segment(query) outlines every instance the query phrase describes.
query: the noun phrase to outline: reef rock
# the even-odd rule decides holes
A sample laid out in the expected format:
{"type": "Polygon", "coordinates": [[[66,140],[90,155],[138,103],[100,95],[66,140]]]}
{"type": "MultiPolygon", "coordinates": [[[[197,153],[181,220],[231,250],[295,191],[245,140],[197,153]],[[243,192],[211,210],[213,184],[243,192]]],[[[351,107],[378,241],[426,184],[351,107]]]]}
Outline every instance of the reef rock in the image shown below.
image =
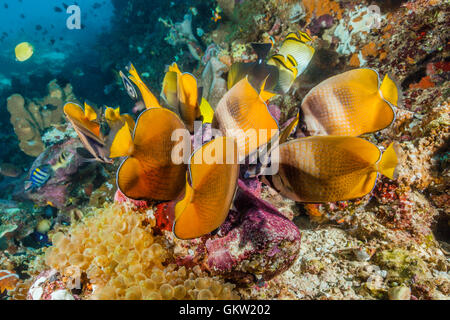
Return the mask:
{"type": "Polygon", "coordinates": [[[180,254],[177,258],[178,262],[182,264],[199,263],[203,258],[203,266],[213,274],[221,276],[243,285],[250,284],[262,280],[267,281],[287,270],[295,261],[299,253],[301,234],[297,227],[270,204],[258,198],[253,190],[246,186],[243,181],[239,181],[239,190],[235,199],[234,206],[236,210],[231,210],[229,216],[216,235],[210,238],[205,238],[177,243],[180,247],[178,253],[185,251],[181,247],[187,248],[188,255],[180,254]],[[189,252],[194,253],[190,257],[189,252]]]}

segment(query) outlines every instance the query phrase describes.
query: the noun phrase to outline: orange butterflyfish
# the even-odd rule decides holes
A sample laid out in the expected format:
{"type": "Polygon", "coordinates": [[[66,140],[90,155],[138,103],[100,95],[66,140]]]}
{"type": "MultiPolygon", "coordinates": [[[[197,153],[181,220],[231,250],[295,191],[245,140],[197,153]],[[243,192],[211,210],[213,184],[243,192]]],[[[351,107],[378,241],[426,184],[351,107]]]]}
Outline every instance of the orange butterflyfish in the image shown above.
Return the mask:
{"type": "Polygon", "coordinates": [[[154,108],[161,107],[157,99],[142,80],[134,66],[131,62],[130,62],[126,69],[129,73],[130,74],[129,78],[138,88],[140,92],[146,108],[154,108]]]}
{"type": "Polygon", "coordinates": [[[359,198],[371,192],[375,186],[378,172],[392,179],[397,177],[398,155],[399,149],[394,143],[389,146],[383,154],[377,146],[363,139],[356,137],[334,136],[315,136],[293,140],[279,145],[279,170],[276,175],[263,177],[263,182],[269,185],[286,197],[294,201],[316,203],[341,201],[359,198]]]}
{"type": "Polygon", "coordinates": [[[389,126],[395,119],[395,114],[393,106],[398,106],[400,93],[393,80],[387,74],[382,82],[375,70],[362,68],[348,71],[325,80],[312,89],[305,97],[301,105],[307,130],[310,135],[335,135],[356,136],[381,130],[389,126]]]}
{"type": "Polygon", "coordinates": [[[241,160],[254,153],[272,140],[278,138],[278,125],[276,121],[269,112],[267,106],[258,93],[251,85],[246,77],[238,82],[235,86],[225,94],[219,102],[215,112],[212,124],[213,128],[219,129],[224,135],[236,138],[241,160]]]}
{"type": "Polygon", "coordinates": [[[279,77],[278,70],[275,66],[267,64],[265,60],[272,47],[272,43],[251,43],[252,47],[257,55],[257,61],[245,63],[243,62],[237,62],[232,65],[228,74],[227,85],[229,91],[238,82],[248,76],[249,82],[260,92],[263,83],[265,82],[265,88],[270,91],[276,86],[279,77]]]}
{"type": "Polygon", "coordinates": [[[174,200],[184,188],[187,165],[174,163],[172,159],[172,151],[180,141],[172,141],[172,135],[175,130],[186,130],[183,123],[176,114],[166,108],[151,108],[144,111],[137,120],[133,136],[130,132],[127,121],[123,126],[114,136],[110,144],[110,158],[126,157],[118,170],[116,179],[118,187],[123,194],[132,199],[139,200],[156,200],[165,201],[174,200]]]}
{"type": "Polygon", "coordinates": [[[181,239],[190,239],[197,238],[210,233],[222,225],[227,216],[233,200],[236,189],[239,172],[239,167],[237,155],[237,148],[235,140],[229,137],[218,137],[204,145],[193,153],[190,160],[188,175],[184,197],[175,206],[175,220],[173,230],[175,236],[181,239]]]}
{"type": "Polygon", "coordinates": [[[92,157],[97,161],[108,163],[113,162],[108,156],[108,151],[105,144],[105,140],[101,132],[99,123],[95,122],[97,118],[97,114],[93,108],[86,103],[84,109],[78,104],[69,102],[64,105],[64,112],[84,146],[92,157]]]}

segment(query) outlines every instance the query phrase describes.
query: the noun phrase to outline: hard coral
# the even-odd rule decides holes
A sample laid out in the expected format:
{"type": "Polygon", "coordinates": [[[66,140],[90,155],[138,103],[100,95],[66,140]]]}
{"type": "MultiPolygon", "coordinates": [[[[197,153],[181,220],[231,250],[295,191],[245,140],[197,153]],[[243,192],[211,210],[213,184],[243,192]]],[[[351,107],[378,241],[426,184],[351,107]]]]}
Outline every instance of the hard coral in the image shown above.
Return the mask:
{"type": "Polygon", "coordinates": [[[48,265],[56,270],[69,281],[81,286],[83,296],[97,299],[232,299],[237,297],[233,290],[234,286],[216,278],[211,278],[196,267],[191,270],[171,264],[172,258],[172,252],[162,237],[154,236],[152,229],[155,223],[151,209],[145,214],[140,214],[131,210],[125,205],[113,205],[100,209],[96,209],[91,216],[84,218],[83,222],[72,227],[67,235],[59,232],[53,236],[54,246],[46,251],[46,261],[48,265]]]}

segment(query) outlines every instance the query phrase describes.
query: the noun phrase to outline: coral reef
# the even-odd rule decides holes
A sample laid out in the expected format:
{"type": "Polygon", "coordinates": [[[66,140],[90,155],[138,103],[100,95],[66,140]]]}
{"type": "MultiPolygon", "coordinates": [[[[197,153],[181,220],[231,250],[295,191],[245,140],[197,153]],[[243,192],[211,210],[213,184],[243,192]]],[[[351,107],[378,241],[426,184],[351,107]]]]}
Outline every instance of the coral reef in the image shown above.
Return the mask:
{"type": "Polygon", "coordinates": [[[238,297],[233,290],[234,286],[216,278],[208,276],[197,267],[191,270],[184,267],[179,267],[173,263],[173,254],[170,248],[162,237],[153,235],[152,227],[156,225],[152,210],[148,210],[141,213],[132,210],[132,205],[113,205],[94,211],[79,224],[75,225],[69,229],[67,234],[59,233],[54,234],[52,238],[54,245],[46,251],[46,261],[48,265],[58,271],[66,282],[66,286],[81,290],[81,297],[100,299],[218,299],[234,299],[238,297]]]}
{"type": "Polygon", "coordinates": [[[48,95],[42,98],[26,99],[19,94],[15,94],[9,97],[7,103],[7,108],[11,116],[11,123],[14,127],[14,130],[20,142],[19,145],[23,152],[31,156],[36,157],[45,150],[45,145],[41,138],[47,129],[50,129],[63,123],[63,106],[66,101],[76,101],[72,91],[72,87],[68,83],[63,89],[58,85],[55,79],[48,84],[48,95]]]}

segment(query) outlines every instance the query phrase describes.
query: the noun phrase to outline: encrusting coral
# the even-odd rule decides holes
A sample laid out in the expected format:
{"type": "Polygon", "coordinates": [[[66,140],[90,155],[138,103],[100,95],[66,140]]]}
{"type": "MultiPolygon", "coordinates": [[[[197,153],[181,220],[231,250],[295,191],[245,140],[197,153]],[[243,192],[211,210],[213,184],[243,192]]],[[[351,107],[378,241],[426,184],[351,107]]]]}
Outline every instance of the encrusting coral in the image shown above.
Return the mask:
{"type": "Polygon", "coordinates": [[[72,86],[69,84],[62,88],[58,85],[56,80],[52,80],[47,86],[49,94],[41,99],[34,99],[30,100],[25,98],[18,94],[14,94],[7,99],[7,108],[11,116],[11,123],[20,142],[19,145],[22,151],[28,155],[35,157],[45,150],[45,146],[42,140],[42,136],[46,130],[58,124],[64,123],[63,110],[62,108],[65,102],[71,100],[76,100],[72,92],[72,86]]]}
{"type": "Polygon", "coordinates": [[[234,285],[222,281],[215,277],[210,277],[197,266],[190,270],[183,267],[179,267],[171,261],[173,256],[163,237],[155,236],[152,230],[156,222],[153,216],[153,211],[149,210],[142,214],[132,211],[129,203],[120,205],[112,205],[101,209],[97,209],[80,223],[72,226],[67,234],[59,232],[53,235],[53,247],[48,249],[46,253],[46,263],[61,273],[64,277],[82,285],[83,295],[95,299],[197,299],[201,300],[212,299],[235,299],[239,298],[233,290],[234,285]]]}

